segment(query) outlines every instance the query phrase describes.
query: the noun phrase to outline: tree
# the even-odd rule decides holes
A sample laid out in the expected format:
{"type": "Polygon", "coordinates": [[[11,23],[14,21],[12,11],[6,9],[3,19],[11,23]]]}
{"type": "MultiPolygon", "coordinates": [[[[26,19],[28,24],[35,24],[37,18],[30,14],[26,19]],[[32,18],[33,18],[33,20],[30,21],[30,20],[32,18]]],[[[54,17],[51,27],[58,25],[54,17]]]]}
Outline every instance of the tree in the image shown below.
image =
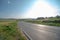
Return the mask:
{"type": "Polygon", "coordinates": [[[57,14],[56,18],[60,18],[59,14],[58,16],[57,14]]]}
{"type": "Polygon", "coordinates": [[[36,19],[44,19],[44,17],[39,17],[36,19]]]}

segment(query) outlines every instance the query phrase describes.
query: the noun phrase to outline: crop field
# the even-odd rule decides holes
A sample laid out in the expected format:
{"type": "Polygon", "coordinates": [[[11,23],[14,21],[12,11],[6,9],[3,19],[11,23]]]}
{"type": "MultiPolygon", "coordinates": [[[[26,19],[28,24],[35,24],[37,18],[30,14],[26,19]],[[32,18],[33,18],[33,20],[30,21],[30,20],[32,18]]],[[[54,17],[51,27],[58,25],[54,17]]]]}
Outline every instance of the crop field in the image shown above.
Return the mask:
{"type": "Polygon", "coordinates": [[[12,20],[4,21],[0,20],[0,40],[26,40],[26,39],[22,32],[18,29],[17,25],[17,21],[16,20],[12,20]]]}

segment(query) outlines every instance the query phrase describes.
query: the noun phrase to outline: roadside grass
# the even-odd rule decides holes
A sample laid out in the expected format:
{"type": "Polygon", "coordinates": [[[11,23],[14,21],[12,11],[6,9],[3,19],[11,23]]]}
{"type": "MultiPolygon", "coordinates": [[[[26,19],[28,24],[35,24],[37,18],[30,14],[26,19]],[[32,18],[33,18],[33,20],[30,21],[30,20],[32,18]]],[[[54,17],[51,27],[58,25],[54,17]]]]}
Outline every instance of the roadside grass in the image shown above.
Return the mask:
{"type": "Polygon", "coordinates": [[[40,24],[52,26],[56,26],[60,27],[60,22],[55,22],[55,19],[54,20],[50,19],[47,21],[43,20],[45,21],[41,20],[43,21],[39,20],[29,20],[25,22],[28,22],[40,24]],[[52,22],[48,22],[51,21],[52,21],[52,22]],[[53,21],[54,21],[54,22],[53,22],[53,21]]]}
{"type": "Polygon", "coordinates": [[[60,18],[48,18],[48,20],[60,20],[60,18]]]}
{"type": "Polygon", "coordinates": [[[22,31],[20,31],[17,27],[17,21],[16,20],[14,21],[1,21],[0,24],[0,40],[26,40],[26,38],[23,34],[22,31]]]}

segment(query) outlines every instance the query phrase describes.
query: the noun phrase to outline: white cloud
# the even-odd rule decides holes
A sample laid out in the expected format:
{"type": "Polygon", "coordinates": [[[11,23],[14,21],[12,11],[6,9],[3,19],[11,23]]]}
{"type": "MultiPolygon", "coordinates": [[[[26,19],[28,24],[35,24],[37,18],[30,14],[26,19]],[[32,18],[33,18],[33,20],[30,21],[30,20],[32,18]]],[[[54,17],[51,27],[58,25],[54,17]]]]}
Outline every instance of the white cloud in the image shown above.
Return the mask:
{"type": "Polygon", "coordinates": [[[8,0],[8,4],[12,3],[8,0]]]}
{"type": "Polygon", "coordinates": [[[32,18],[41,17],[45,17],[56,16],[56,12],[57,12],[55,8],[54,8],[49,4],[47,2],[41,1],[37,1],[28,11],[24,14],[23,18],[32,18]]]}

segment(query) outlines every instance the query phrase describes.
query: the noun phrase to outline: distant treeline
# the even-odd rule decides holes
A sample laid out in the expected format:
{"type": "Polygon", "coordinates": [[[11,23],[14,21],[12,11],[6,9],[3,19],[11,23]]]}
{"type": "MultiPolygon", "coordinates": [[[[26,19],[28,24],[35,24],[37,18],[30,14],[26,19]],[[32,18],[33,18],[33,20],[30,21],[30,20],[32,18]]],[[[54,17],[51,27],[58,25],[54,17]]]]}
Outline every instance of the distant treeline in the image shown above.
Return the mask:
{"type": "Polygon", "coordinates": [[[39,17],[36,19],[42,19],[53,18],[60,18],[60,16],[58,15],[54,17],[39,17]]]}
{"type": "Polygon", "coordinates": [[[40,22],[49,23],[60,23],[60,16],[58,15],[54,17],[38,17],[37,20],[43,20],[40,22]]]}

